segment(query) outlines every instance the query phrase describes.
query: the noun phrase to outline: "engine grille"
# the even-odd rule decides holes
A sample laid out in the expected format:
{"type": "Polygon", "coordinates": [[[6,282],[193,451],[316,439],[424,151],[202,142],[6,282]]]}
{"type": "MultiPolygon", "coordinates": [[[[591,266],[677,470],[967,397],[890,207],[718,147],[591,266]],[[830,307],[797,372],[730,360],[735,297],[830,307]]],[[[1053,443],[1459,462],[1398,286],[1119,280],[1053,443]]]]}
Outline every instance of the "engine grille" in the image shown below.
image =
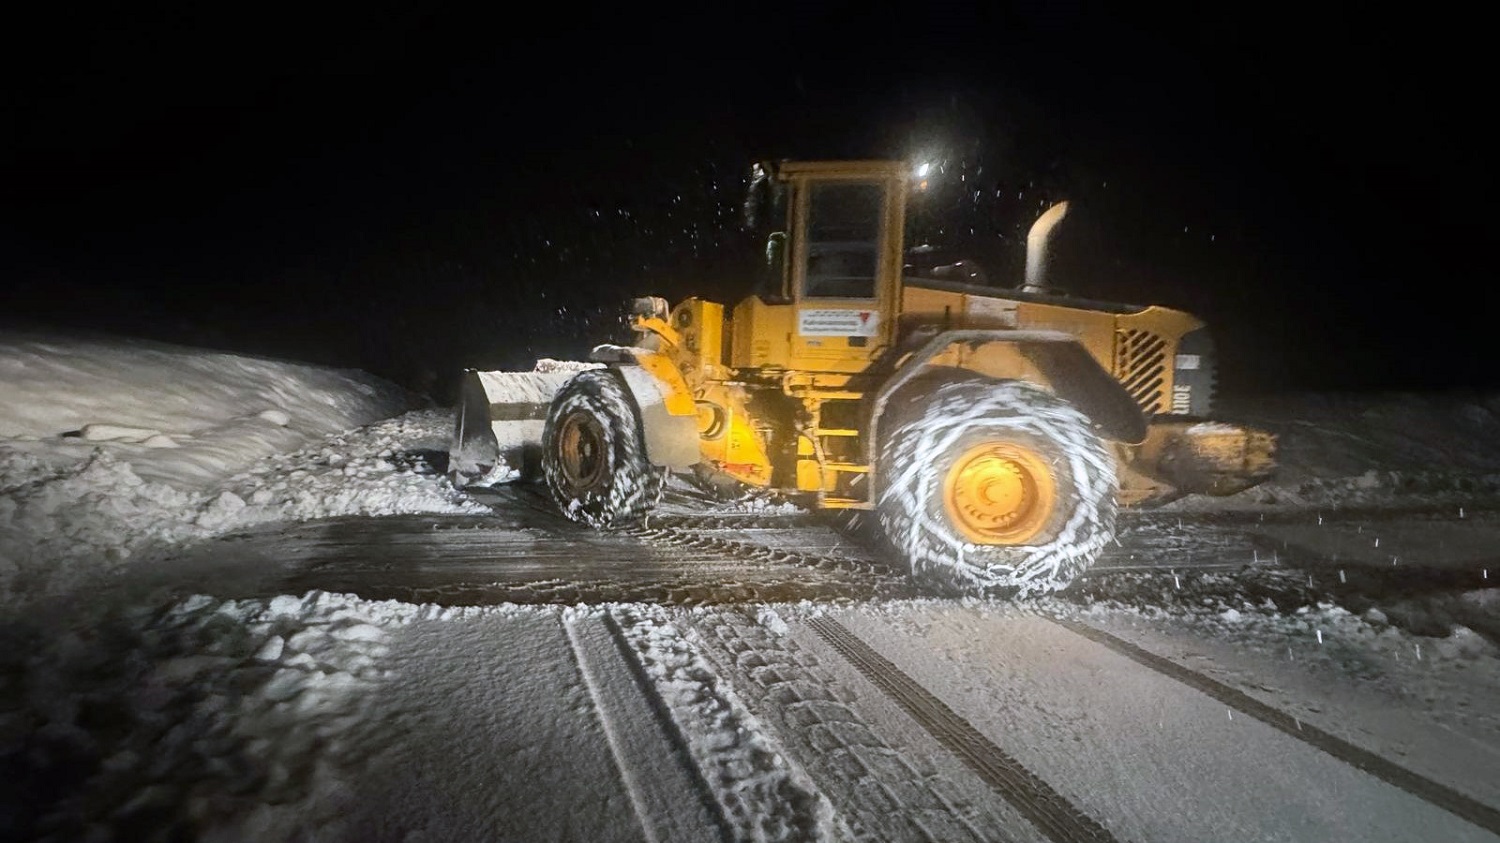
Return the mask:
{"type": "Polygon", "coordinates": [[[1166,342],[1162,337],[1149,331],[1129,329],[1117,331],[1115,338],[1114,375],[1147,415],[1163,412],[1168,405],[1164,392],[1165,382],[1166,342]]]}

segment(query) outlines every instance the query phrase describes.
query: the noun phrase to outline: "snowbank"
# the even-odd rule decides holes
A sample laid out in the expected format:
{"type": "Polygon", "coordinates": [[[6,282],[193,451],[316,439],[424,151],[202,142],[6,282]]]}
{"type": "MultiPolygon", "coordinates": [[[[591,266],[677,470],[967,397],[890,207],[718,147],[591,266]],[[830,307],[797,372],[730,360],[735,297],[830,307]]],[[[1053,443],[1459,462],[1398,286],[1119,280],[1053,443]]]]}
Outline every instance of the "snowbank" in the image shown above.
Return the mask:
{"type": "Polygon", "coordinates": [[[1476,475],[1500,473],[1500,395],[1454,392],[1449,393],[1303,394],[1264,397],[1238,416],[1249,422],[1278,432],[1282,465],[1279,481],[1287,483],[1361,476],[1369,472],[1461,472],[1476,475]]]}
{"type": "Polygon", "coordinates": [[[148,343],[25,336],[0,339],[0,382],[8,399],[0,405],[0,601],[12,603],[102,582],[109,574],[165,548],[256,524],[342,515],[481,511],[410,454],[413,448],[445,449],[452,417],[446,411],[419,411],[390,419],[408,405],[402,391],[368,375],[148,343]]]}
{"type": "Polygon", "coordinates": [[[0,431],[6,452],[29,454],[54,467],[77,465],[98,452],[130,464],[137,477],[183,489],[198,488],[225,478],[270,454],[291,450],[308,442],[402,412],[410,407],[405,393],[397,387],[366,374],[127,339],[89,339],[25,334],[0,337],[0,431]]]}
{"type": "Polygon", "coordinates": [[[50,472],[26,455],[6,455],[0,446],[0,478],[5,478],[5,495],[0,498],[0,597],[13,602],[104,582],[109,575],[174,546],[259,524],[348,515],[382,515],[429,512],[482,513],[488,510],[464,497],[412,452],[413,447],[439,450],[445,446],[452,419],[446,411],[417,411],[324,439],[306,448],[267,458],[213,488],[186,490],[141,478],[130,464],[102,452],[62,472],[50,472]]]}

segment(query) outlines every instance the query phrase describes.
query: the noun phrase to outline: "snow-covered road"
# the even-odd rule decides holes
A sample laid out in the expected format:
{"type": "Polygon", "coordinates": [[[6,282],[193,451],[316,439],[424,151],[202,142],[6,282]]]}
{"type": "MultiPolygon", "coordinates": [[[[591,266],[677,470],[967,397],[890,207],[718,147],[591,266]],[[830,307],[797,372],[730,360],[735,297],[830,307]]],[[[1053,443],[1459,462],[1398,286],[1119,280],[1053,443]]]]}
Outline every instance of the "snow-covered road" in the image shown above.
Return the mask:
{"type": "MultiPolygon", "coordinates": [[[[87,819],[126,834],[144,826],[213,839],[942,840],[1493,840],[1500,824],[1500,737],[1492,710],[1451,721],[1442,709],[1494,699],[1493,676],[1467,686],[1469,697],[1424,710],[1397,696],[1370,696],[1371,678],[1331,671],[1306,682],[1313,641],[1299,642],[1291,670],[1256,651],[1203,653],[1190,623],[1151,624],[1123,611],[929,600],[685,608],[643,605],[445,608],[314,594],[302,599],[183,602],[149,620],[121,666],[79,665],[88,642],[64,639],[41,647],[34,658],[68,659],[67,680],[102,670],[72,716],[53,710],[32,751],[41,782],[63,782],[84,758],[100,756],[85,782],[89,800],[32,819],[62,840],[82,834],[87,819]],[[1177,676],[1129,655],[1109,638],[1135,641],[1184,671],[1177,676]],[[89,706],[111,699],[127,704],[110,725],[90,721],[89,706]],[[1266,722],[1265,704],[1295,720],[1291,731],[1266,722]]],[[[1433,672],[1453,678],[1462,657],[1432,652],[1433,672]]]]}
{"type": "Polygon", "coordinates": [[[1497,419],[1493,400],[1314,401],[1263,421],[1282,432],[1293,460],[1282,479],[1228,501],[1191,501],[1123,517],[1118,545],[1073,590],[1024,604],[922,597],[863,542],[789,506],[753,501],[717,505],[681,489],[645,528],[599,535],[562,520],[522,486],[466,498],[446,483],[439,463],[452,419],[438,410],[388,416],[398,396],[364,377],[152,347],[113,358],[94,346],[30,340],[15,346],[46,365],[0,367],[29,397],[0,451],[0,559],[8,607],[0,627],[0,766],[13,784],[0,797],[0,839],[413,840],[1500,840],[1500,619],[1497,419]],[[137,394],[169,382],[179,404],[199,384],[223,400],[174,415],[157,402],[111,397],[109,384],[137,394]],[[85,385],[49,412],[46,385],[72,373],[85,385]],[[1444,441],[1421,440],[1425,421],[1444,441]]]}
{"type": "MultiPolygon", "coordinates": [[[[1466,627],[1428,645],[1387,618],[1423,597],[1319,554],[1299,529],[1362,537],[1371,529],[1481,536],[1498,522],[1490,509],[1440,519],[1430,513],[1279,516],[1128,515],[1117,546],[1079,590],[1024,605],[919,598],[853,541],[804,514],[693,506],[685,498],[651,530],[601,536],[533,507],[518,490],[494,495],[491,515],[346,518],[231,534],[162,561],[152,578],[119,581],[110,621],[144,642],[118,658],[142,671],[78,690],[128,701],[133,722],[115,735],[41,711],[46,739],[103,759],[85,787],[115,829],[140,813],[214,839],[284,839],[310,830],[316,839],[841,840],[1488,840],[1500,833],[1500,681],[1495,646],[1466,627]],[[141,805],[142,734],[161,719],[158,699],[191,700],[188,716],[153,739],[174,749],[148,767],[151,799],[141,805]]],[[[1470,573],[1472,542],[1458,542],[1450,557],[1434,541],[1429,559],[1403,573],[1420,580],[1443,567],[1470,573]]],[[[65,631],[33,656],[46,662],[86,657],[65,631]]],[[[1487,592],[1443,579],[1429,591],[1453,601],[1487,592]]]]}

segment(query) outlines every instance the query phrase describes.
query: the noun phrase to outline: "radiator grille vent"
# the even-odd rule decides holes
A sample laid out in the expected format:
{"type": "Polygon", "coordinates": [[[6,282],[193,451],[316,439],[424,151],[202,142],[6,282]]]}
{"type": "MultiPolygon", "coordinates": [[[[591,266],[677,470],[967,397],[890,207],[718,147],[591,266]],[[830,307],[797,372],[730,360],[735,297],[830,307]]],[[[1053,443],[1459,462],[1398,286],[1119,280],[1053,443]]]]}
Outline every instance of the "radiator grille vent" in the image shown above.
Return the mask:
{"type": "Polygon", "coordinates": [[[1169,405],[1164,392],[1165,383],[1166,343],[1162,337],[1148,331],[1138,330],[1121,330],[1116,333],[1115,352],[1115,376],[1147,415],[1164,412],[1169,405]]]}

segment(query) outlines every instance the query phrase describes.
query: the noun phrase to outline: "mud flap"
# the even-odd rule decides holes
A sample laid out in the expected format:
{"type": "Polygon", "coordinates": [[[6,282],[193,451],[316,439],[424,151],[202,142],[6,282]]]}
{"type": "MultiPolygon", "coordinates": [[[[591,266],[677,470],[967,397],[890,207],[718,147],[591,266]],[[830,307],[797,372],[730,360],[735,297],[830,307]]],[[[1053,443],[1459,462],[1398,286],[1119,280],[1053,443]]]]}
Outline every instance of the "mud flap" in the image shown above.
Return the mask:
{"type": "Polygon", "coordinates": [[[1111,374],[1070,336],[1066,341],[1053,339],[1025,341],[1017,343],[1023,354],[1036,365],[1048,380],[1056,394],[1083,412],[1108,439],[1128,444],[1138,444],[1146,438],[1147,425],[1138,404],[1111,374]]]}

